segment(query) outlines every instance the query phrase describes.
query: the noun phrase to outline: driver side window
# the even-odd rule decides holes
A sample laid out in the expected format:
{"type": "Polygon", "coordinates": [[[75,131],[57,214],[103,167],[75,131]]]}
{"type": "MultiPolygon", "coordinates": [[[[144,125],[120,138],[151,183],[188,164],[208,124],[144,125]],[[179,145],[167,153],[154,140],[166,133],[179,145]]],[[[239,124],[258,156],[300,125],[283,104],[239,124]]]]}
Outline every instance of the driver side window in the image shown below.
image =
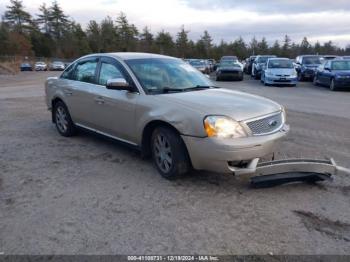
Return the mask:
{"type": "Polygon", "coordinates": [[[98,84],[101,85],[105,86],[108,80],[118,78],[125,78],[125,77],[119,69],[114,65],[106,62],[102,62],[98,81],[98,84]]]}

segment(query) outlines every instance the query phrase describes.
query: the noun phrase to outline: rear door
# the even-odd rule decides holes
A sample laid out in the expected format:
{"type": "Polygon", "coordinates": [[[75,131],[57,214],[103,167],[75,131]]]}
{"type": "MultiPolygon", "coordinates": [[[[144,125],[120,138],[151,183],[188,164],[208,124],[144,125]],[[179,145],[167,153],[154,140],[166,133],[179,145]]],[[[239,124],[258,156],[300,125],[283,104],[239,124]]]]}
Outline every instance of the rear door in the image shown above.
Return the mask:
{"type": "Polygon", "coordinates": [[[98,63],[98,57],[88,57],[90,58],[83,59],[77,62],[75,66],[74,71],[68,84],[65,86],[64,91],[67,102],[68,107],[72,118],[75,123],[90,127],[93,126],[94,122],[93,118],[91,116],[91,92],[96,83],[96,75],[98,63]]]}

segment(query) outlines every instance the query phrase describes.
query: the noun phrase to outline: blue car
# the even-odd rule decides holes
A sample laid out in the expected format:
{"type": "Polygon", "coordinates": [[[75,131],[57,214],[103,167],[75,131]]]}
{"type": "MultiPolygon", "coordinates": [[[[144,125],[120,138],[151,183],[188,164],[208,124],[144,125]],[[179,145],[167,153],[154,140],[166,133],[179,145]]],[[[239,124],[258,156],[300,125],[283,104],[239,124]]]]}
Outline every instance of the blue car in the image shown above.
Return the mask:
{"type": "Polygon", "coordinates": [[[261,75],[261,82],[265,85],[285,85],[296,86],[297,82],[297,73],[291,60],[287,58],[272,58],[268,59],[267,63],[261,75]]]}
{"type": "Polygon", "coordinates": [[[298,81],[312,80],[314,77],[315,72],[318,67],[322,64],[322,61],[321,56],[315,55],[301,55],[303,56],[298,56],[296,59],[296,68],[298,75],[298,81]]]}
{"type": "Polygon", "coordinates": [[[20,71],[33,71],[33,69],[30,63],[26,62],[22,63],[21,63],[20,67],[20,71]]]}
{"type": "Polygon", "coordinates": [[[329,86],[330,90],[335,91],[341,89],[350,88],[350,59],[335,59],[328,61],[324,64],[319,67],[316,72],[313,81],[314,85],[320,85],[329,86]]]}

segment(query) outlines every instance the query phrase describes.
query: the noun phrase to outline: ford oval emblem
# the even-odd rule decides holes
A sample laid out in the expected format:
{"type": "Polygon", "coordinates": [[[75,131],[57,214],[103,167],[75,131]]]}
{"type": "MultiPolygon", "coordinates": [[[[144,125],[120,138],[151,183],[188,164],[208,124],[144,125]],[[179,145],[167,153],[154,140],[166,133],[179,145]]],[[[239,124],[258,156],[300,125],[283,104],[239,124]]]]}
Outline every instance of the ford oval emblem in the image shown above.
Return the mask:
{"type": "Polygon", "coordinates": [[[270,127],[274,127],[278,124],[277,120],[272,120],[268,122],[268,124],[270,127]]]}

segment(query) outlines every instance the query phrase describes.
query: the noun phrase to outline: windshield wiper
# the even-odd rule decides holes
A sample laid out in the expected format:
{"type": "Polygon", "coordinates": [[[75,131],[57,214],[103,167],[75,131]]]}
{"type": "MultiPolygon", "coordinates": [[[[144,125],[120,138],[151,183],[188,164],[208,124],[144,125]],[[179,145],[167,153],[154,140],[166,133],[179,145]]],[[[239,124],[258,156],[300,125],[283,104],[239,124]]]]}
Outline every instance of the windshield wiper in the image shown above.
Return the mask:
{"type": "Polygon", "coordinates": [[[185,87],[184,91],[188,91],[199,90],[207,89],[216,88],[221,88],[217,86],[201,85],[197,85],[192,87],[186,88],[185,87]]]}

